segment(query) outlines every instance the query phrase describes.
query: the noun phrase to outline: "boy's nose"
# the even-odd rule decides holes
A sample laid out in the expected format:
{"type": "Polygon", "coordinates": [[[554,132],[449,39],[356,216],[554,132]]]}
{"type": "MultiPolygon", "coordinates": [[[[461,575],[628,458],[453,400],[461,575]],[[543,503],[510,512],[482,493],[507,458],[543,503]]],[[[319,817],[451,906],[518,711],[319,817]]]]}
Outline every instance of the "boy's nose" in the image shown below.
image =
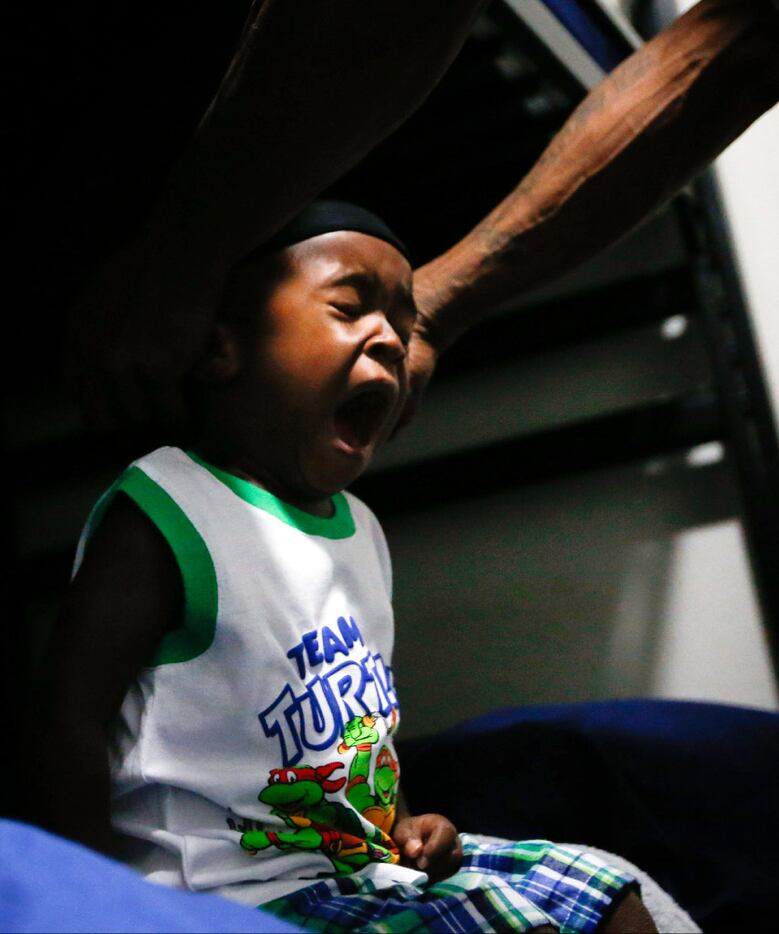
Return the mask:
{"type": "Polygon", "coordinates": [[[399,335],[386,319],[382,316],[377,322],[375,332],[371,337],[366,347],[366,352],[374,359],[385,364],[393,364],[403,359],[406,353],[406,349],[399,335]]]}

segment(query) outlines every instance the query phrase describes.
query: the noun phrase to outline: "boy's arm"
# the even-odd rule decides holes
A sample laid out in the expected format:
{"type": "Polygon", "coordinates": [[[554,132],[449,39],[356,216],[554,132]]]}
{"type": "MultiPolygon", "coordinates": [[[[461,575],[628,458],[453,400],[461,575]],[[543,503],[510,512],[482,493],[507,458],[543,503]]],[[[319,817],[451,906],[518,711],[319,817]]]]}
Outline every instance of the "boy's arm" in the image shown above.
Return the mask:
{"type": "Polygon", "coordinates": [[[585,98],[519,186],[462,240],[445,253],[415,272],[414,291],[420,314],[410,349],[409,368],[414,395],[417,399],[432,372],[438,355],[468,328],[497,307],[586,260],[624,234],[676,192],[779,99],[779,15],[769,0],[703,0],[627,59],[585,98]]]}
{"type": "Polygon", "coordinates": [[[50,830],[110,854],[116,843],[110,825],[110,780],[106,732],[139,668],[148,663],[164,634],[182,618],[183,590],[174,557],[158,530],[124,494],[118,494],[93,536],[80,569],[73,582],[46,654],[36,707],[37,717],[34,757],[36,773],[33,779],[42,809],[40,819],[50,830]]]}

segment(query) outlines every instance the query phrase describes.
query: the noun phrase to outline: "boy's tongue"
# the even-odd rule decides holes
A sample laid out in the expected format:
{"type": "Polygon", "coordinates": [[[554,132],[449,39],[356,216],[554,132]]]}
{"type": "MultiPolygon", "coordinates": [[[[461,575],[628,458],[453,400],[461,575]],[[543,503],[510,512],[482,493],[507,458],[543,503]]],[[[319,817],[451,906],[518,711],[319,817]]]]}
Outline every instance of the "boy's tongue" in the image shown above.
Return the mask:
{"type": "Polygon", "coordinates": [[[386,399],[381,393],[368,391],[357,396],[339,406],[334,417],[335,434],[348,446],[355,449],[365,448],[376,438],[383,424],[387,409],[386,399]]]}

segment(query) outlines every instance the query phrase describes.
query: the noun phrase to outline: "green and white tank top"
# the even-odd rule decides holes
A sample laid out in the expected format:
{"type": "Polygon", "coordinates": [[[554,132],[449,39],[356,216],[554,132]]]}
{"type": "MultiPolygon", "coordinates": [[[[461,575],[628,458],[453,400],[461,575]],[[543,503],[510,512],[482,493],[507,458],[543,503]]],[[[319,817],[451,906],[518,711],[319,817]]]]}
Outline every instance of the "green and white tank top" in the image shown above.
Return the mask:
{"type": "Polygon", "coordinates": [[[349,493],[335,495],[333,518],[318,518],[293,507],[250,483],[226,473],[177,448],[164,447],[134,462],[99,501],[86,524],[75,563],[78,568],[90,535],[113,498],[120,490],[137,504],[169,543],[182,577],[185,600],[184,624],[169,633],[129,690],[114,728],[111,746],[114,825],[129,838],[128,860],[150,879],[195,890],[211,890],[253,906],[287,894],[321,877],[358,872],[371,877],[377,887],[420,879],[421,874],[397,865],[398,853],[390,837],[400,772],[391,736],[398,726],[398,708],[390,664],[393,642],[390,564],[384,536],[371,510],[349,493]]]}

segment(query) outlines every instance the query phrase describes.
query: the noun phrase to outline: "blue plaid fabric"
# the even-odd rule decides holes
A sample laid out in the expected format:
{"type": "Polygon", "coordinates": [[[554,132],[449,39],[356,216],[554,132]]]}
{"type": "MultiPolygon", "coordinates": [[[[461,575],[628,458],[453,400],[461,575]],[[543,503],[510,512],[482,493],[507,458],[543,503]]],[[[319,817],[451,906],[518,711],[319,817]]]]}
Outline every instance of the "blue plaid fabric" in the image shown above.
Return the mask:
{"type": "Polygon", "coordinates": [[[262,905],[262,909],[308,930],[333,932],[346,931],[375,932],[477,932],[528,931],[547,924],[563,932],[595,932],[616,897],[628,888],[639,889],[633,876],[613,868],[595,854],[568,849],[543,840],[481,843],[462,833],[463,857],[461,869],[449,879],[424,887],[402,884],[379,890],[359,874],[320,881],[287,896],[262,905]]]}

